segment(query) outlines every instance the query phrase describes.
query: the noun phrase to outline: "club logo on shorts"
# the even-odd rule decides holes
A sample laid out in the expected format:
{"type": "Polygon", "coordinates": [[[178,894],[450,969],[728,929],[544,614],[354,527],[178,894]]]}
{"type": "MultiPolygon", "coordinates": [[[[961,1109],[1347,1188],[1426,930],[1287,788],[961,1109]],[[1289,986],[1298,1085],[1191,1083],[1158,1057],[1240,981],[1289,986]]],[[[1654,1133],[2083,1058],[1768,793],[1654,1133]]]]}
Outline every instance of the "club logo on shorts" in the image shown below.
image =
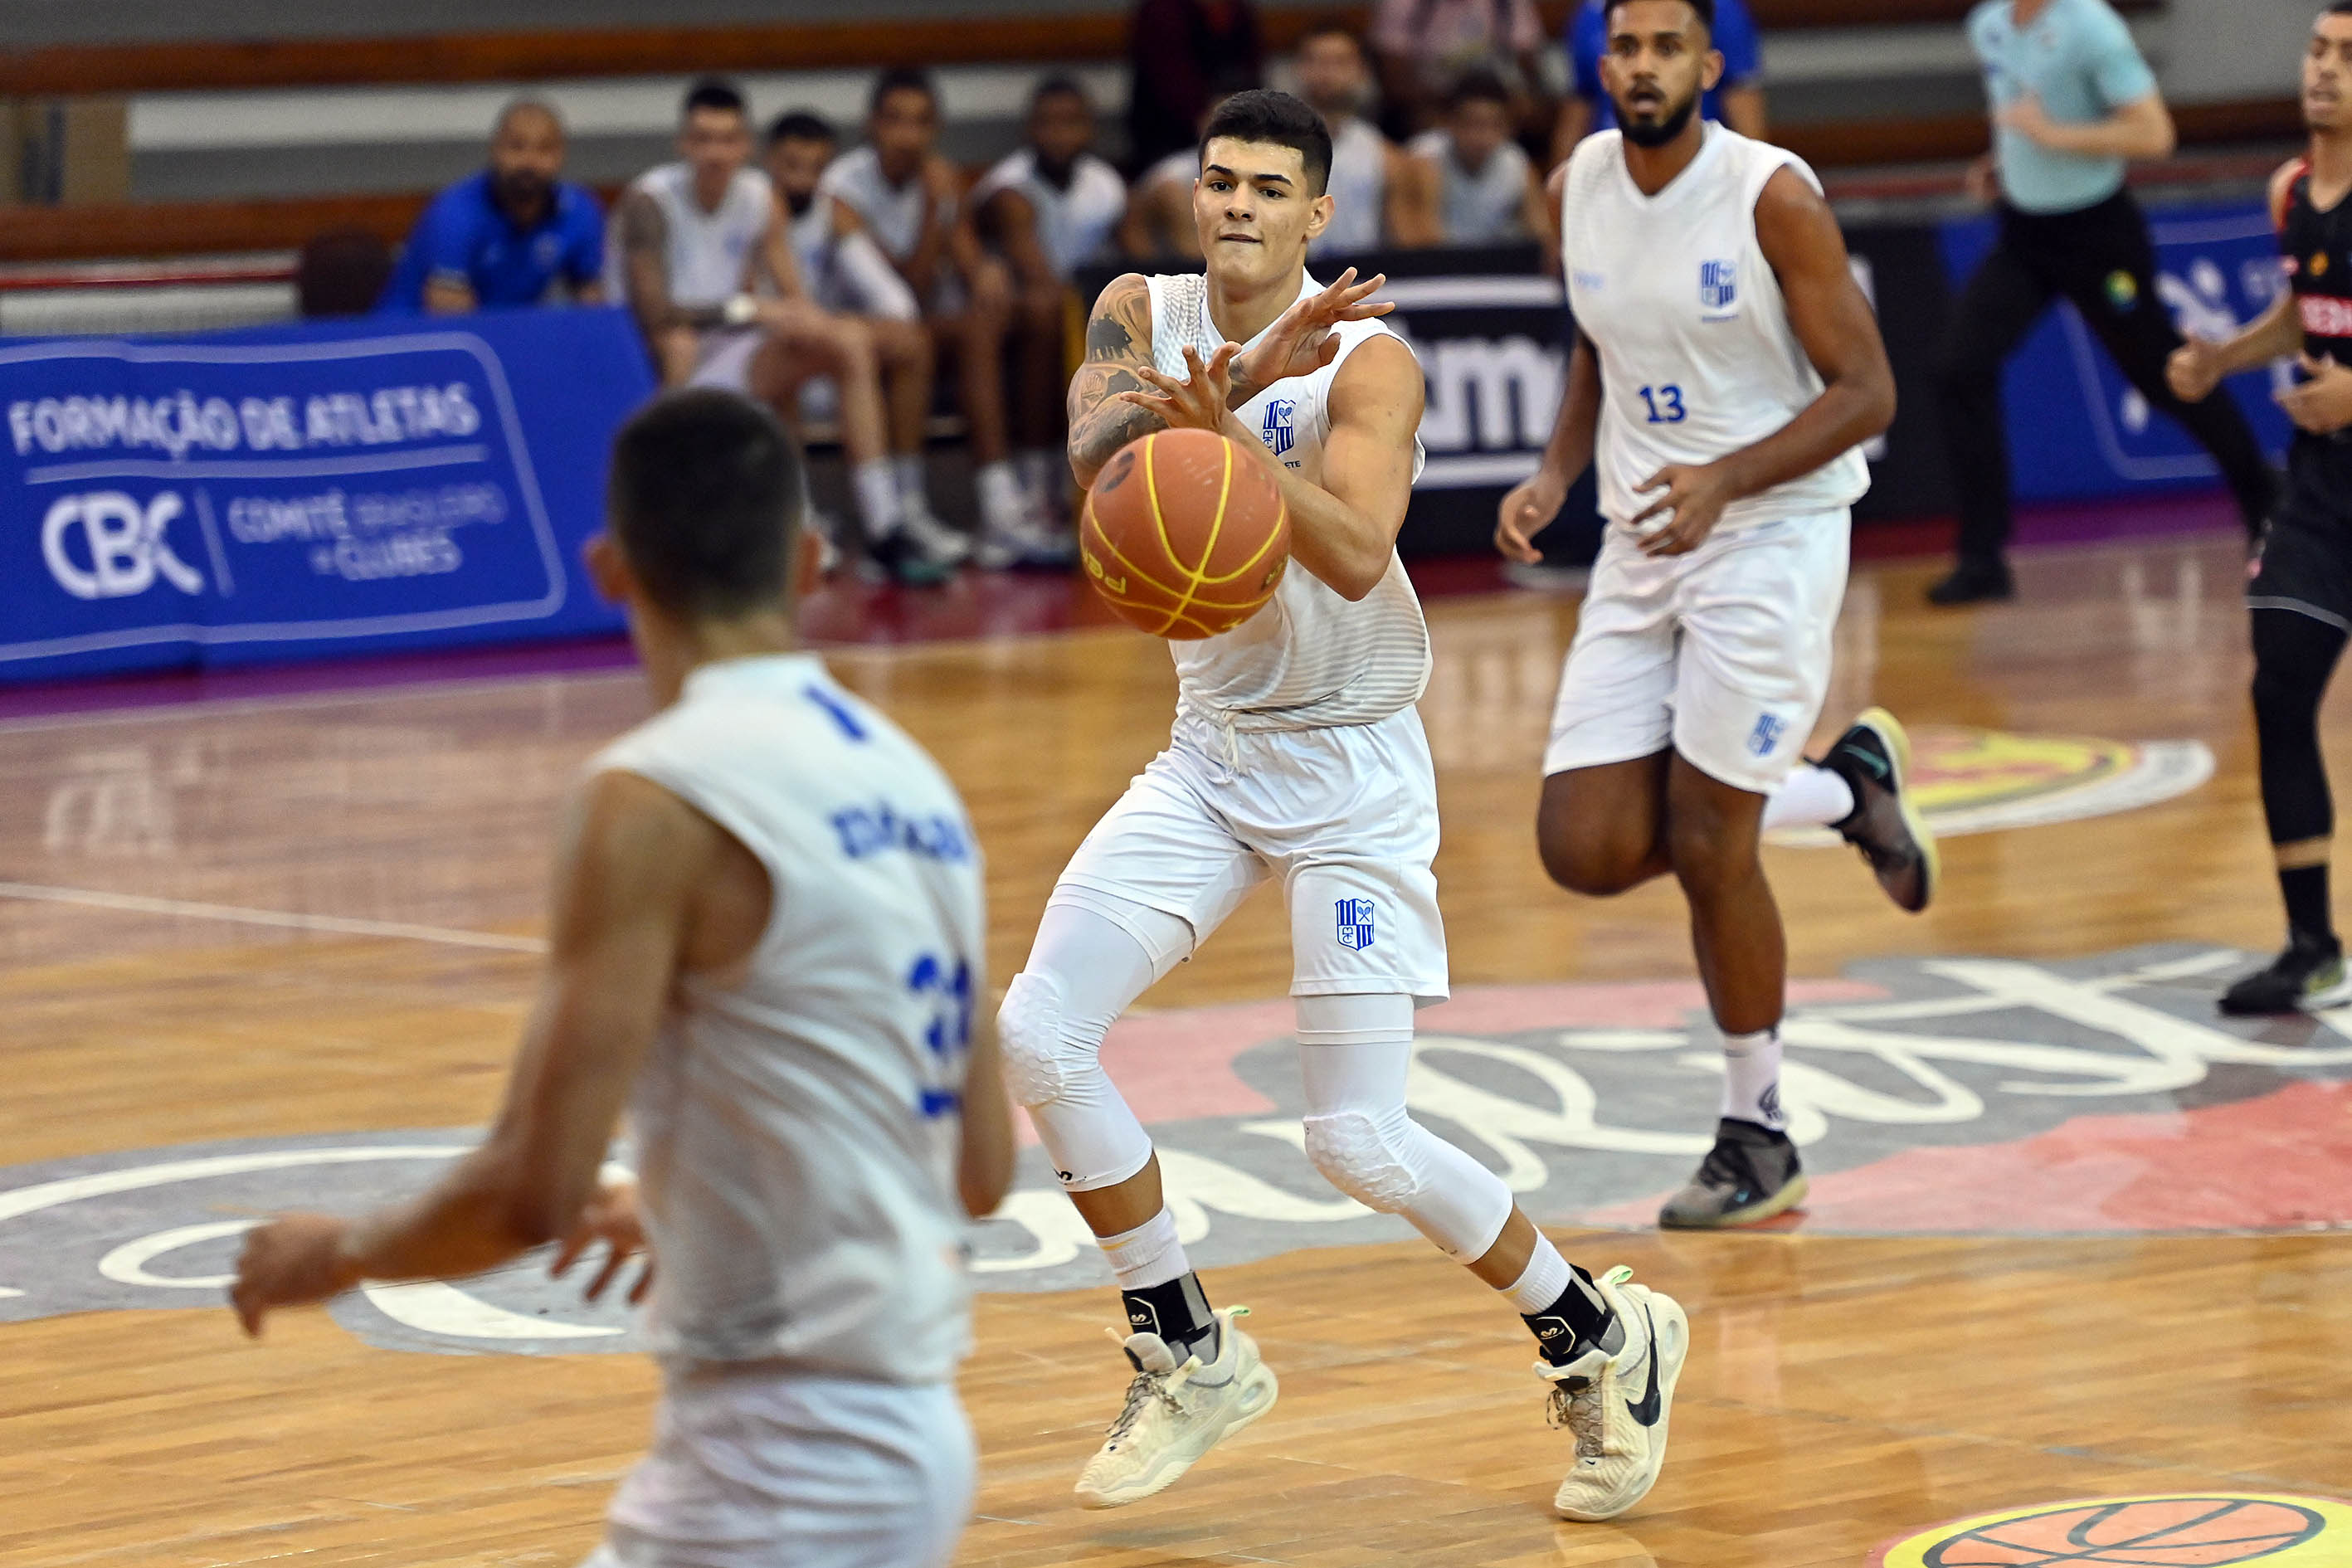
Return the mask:
{"type": "Polygon", "coordinates": [[[1341,945],[1354,951],[1367,950],[1375,943],[1375,907],[1372,900],[1343,899],[1337,901],[1338,939],[1341,945]]]}
{"type": "Polygon", "coordinates": [[[1700,271],[1700,295],[1703,307],[1711,311],[1727,310],[1738,302],[1737,263],[1726,260],[1702,262],[1700,271]]]}
{"type": "Polygon", "coordinates": [[[1281,399],[1267,404],[1261,429],[1262,440],[1274,457],[1282,458],[1296,446],[1294,426],[1297,406],[1296,400],[1281,399]]]}
{"type": "Polygon", "coordinates": [[[1786,721],[1767,712],[1759,716],[1748,741],[1748,750],[1759,758],[1769,756],[1777,748],[1787,729],[1786,721]]]}

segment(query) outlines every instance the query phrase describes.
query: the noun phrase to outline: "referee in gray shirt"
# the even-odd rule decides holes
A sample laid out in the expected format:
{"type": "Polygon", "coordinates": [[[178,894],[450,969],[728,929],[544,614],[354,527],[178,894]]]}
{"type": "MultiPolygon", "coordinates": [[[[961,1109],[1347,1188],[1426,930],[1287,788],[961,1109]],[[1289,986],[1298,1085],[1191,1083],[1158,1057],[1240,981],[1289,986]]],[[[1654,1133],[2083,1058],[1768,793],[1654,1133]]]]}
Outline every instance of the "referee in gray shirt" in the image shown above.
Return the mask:
{"type": "Polygon", "coordinates": [[[2010,471],[2001,406],[2002,364],[2057,298],[2069,299],[2128,380],[2153,406],[2183,426],[2217,460],[2253,536],[2258,537],[2278,494],[2278,480],[2244,417],[2228,396],[2188,405],[2167,386],[2166,362],[2182,340],[2158,296],[2156,255],[2144,216],[2124,184],[2127,160],[2168,157],[2175,146],[2174,126],[2151,72],[2123,21],[2105,0],[1982,0],[1967,22],[1970,43],[1984,69],[1995,131],[1993,157],[1972,173],[1971,186],[1988,195],[1997,174],[1999,240],[1959,300],[1940,372],[1941,412],[1961,521],[1957,566],[1928,595],[1938,605],[2010,598],[2014,585],[2003,553],[2011,531],[2010,471]]]}

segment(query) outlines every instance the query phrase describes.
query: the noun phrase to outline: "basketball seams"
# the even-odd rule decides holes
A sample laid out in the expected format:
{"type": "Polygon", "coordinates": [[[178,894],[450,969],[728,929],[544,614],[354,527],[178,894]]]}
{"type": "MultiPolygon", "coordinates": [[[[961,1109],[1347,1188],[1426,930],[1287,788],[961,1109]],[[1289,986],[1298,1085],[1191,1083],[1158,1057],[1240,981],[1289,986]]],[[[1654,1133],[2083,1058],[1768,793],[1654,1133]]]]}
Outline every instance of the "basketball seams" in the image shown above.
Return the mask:
{"type": "Polygon", "coordinates": [[[1206,477],[1205,463],[1191,462],[1197,438],[1188,432],[1176,439],[1184,458],[1177,476],[1188,509],[1185,517],[1171,520],[1159,489],[1158,438],[1174,432],[1162,430],[1142,437],[1143,452],[1129,457],[1143,468],[1144,484],[1118,504],[1116,533],[1091,490],[1082,512],[1082,528],[1093,586],[1129,624],[1160,637],[1187,640],[1221,636],[1259,612],[1274,598],[1289,534],[1288,507],[1278,485],[1260,474],[1257,491],[1239,492],[1256,474],[1247,457],[1234,458],[1233,440],[1216,432],[1202,432],[1220,446],[1219,495],[1205,529],[1194,523],[1206,477]],[[1255,507],[1254,528],[1267,498],[1275,501],[1273,521],[1245,561],[1229,574],[1206,570],[1223,542],[1225,522],[1255,507]],[[1160,565],[1143,569],[1124,544],[1130,534],[1137,548],[1148,550],[1138,507],[1150,510],[1152,536],[1173,577],[1163,577],[1160,565]],[[1202,546],[1201,564],[1189,566],[1174,547],[1177,522],[1202,546]],[[1253,578],[1244,603],[1224,596],[1235,582],[1253,578]],[[1268,559],[1276,559],[1275,571],[1265,570],[1268,559]]]}
{"type": "MultiPolygon", "coordinates": [[[[1114,558],[1129,575],[1144,583],[1171,598],[1178,596],[1179,592],[1143,569],[1121,550],[1094,513],[1093,498],[1089,495],[1087,505],[1087,518],[1093,525],[1093,533],[1106,553],[1114,558]]],[[[1106,598],[1112,597],[1108,589],[1103,589],[1106,598]]]]}
{"type": "MultiPolygon", "coordinates": [[[[1191,581],[1173,609],[1169,612],[1171,626],[1189,610],[1205,582],[1203,571],[1213,557],[1224,519],[1231,492],[1234,445],[1228,438],[1220,442],[1222,465],[1220,494],[1206,542],[1201,551],[1199,566],[1186,568],[1191,581]]],[[[1153,497],[1155,523],[1159,526],[1161,540],[1172,561],[1177,560],[1159,510],[1155,488],[1153,497]]]]}

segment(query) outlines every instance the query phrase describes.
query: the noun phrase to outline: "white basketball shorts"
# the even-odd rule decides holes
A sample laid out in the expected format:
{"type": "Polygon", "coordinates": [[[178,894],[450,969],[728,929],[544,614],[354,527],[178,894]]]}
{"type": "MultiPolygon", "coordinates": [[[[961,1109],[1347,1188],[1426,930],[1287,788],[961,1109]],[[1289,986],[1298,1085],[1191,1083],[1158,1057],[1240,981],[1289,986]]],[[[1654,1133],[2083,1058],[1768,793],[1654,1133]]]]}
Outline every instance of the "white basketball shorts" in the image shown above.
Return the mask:
{"type": "Polygon", "coordinates": [[[694,387],[711,387],[749,395],[751,363],[768,339],[764,332],[755,330],[725,330],[700,333],[698,344],[698,361],[688,384],[694,387]]]}
{"type": "Polygon", "coordinates": [[[1718,531],[1685,556],[1648,557],[1626,528],[1608,529],[1564,668],[1545,763],[1546,775],[1655,755],[1670,748],[1709,776],[1746,792],[1769,794],[1795,764],[1827,698],[1835,632],[1850,563],[1851,513],[1842,510],[1718,531]]]}
{"type": "Polygon", "coordinates": [[[1090,891],[1156,909],[1186,921],[1197,948],[1263,880],[1279,879],[1290,915],[1294,952],[1293,995],[1408,994],[1426,1005],[1449,994],[1446,947],[1433,866],[1440,835],[1433,762],[1417,711],[1408,709],[1375,724],[1270,732],[1233,731],[1205,716],[1180,710],[1171,742],[1084,841],[1056,887],[1054,900],[1111,913],[1086,897],[1090,891]]]}
{"type": "Polygon", "coordinates": [[[947,1568],[968,1520],[977,1483],[973,1437],[953,1386],[814,1376],[756,1363],[731,1367],[707,1365],[667,1368],[653,1446],[620,1487],[610,1507],[606,1538],[581,1568],[947,1568]]]}

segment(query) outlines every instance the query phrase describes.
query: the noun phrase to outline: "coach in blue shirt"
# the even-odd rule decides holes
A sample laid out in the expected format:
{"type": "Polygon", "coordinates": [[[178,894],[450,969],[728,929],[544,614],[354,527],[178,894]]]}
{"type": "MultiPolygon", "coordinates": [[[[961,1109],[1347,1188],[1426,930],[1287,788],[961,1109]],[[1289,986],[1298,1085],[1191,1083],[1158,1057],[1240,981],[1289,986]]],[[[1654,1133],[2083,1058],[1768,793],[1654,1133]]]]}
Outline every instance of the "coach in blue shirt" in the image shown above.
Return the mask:
{"type": "Polygon", "coordinates": [[[1969,16],[1968,37],[1984,72],[1994,132],[1994,153],[1971,172],[1971,191],[1996,203],[1999,239],[1957,306],[1940,374],[1941,411],[1960,521],[1957,567],[1929,592],[1934,604],[1958,605],[2009,597],[2014,590],[2004,553],[2011,526],[2009,465],[2000,395],[2004,363],[2056,299],[2069,299],[2128,380],[2154,407],[2184,426],[2216,459],[2253,534],[2260,535],[2279,485],[2247,422],[2228,396],[2187,405],[2168,386],[2166,363],[2182,341],[2157,290],[2157,258],[2145,218],[2126,185],[2127,160],[2168,157],[2177,141],[2172,119],[2126,25],[2105,0],[1983,0],[1969,16]]]}
{"type": "MultiPolygon", "coordinates": [[[[1744,0],[1717,0],[1713,44],[1725,58],[1725,72],[1717,87],[1705,93],[1700,111],[1705,119],[1724,123],[1744,135],[1762,139],[1767,130],[1766,99],[1760,82],[1762,62],[1759,35],[1744,0]]],[[[1554,163],[1565,160],[1589,133],[1615,128],[1614,106],[1601,84],[1600,63],[1609,49],[1605,0],[1584,0],[1570,16],[1565,43],[1574,77],[1573,89],[1562,104],[1553,140],[1554,163]]]]}
{"type": "Polygon", "coordinates": [[[565,157],[564,127],[553,110],[534,100],[511,103],[501,114],[492,138],[488,168],[436,195],[416,224],[383,300],[384,309],[457,314],[486,306],[534,305],[567,295],[577,303],[601,302],[604,217],[592,192],[559,179],[565,157]]]}

